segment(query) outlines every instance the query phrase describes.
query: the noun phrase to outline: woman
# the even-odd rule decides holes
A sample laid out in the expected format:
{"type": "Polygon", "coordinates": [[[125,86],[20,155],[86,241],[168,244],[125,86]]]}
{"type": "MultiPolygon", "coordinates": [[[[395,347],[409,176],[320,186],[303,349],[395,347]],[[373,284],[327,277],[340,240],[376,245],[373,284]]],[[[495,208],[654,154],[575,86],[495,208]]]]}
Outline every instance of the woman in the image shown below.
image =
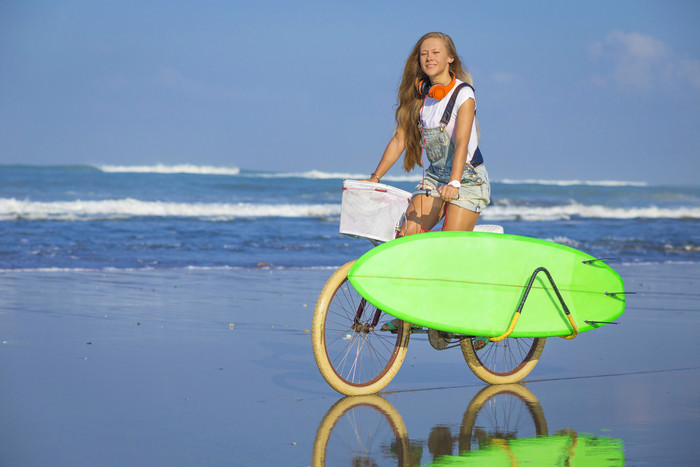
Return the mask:
{"type": "MultiPolygon", "coordinates": [[[[437,191],[441,197],[418,195],[410,203],[399,236],[410,235],[430,230],[444,217],[443,230],[472,231],[480,213],[490,201],[490,187],[487,173],[478,145],[478,127],[475,115],[476,104],[471,77],[463,68],[452,39],[446,34],[434,32],[425,35],[417,42],[407,60],[398,93],[399,104],[395,115],[396,131],[388,144],[378,165],[368,181],[379,182],[405,151],[404,168],[408,173],[417,165],[424,168],[423,180],[416,189],[437,191]],[[423,148],[430,164],[426,171],[421,159],[423,148]],[[452,99],[454,107],[446,112],[452,99]]],[[[382,330],[395,330],[395,321],[384,325],[382,330]]]]}

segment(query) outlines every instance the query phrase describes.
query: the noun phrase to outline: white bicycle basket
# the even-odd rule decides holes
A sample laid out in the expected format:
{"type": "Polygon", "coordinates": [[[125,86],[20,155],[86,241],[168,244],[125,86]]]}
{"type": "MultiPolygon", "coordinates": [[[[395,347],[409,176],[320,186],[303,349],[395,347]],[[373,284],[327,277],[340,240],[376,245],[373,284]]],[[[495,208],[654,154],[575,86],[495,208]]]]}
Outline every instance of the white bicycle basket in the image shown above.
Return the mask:
{"type": "Polygon", "coordinates": [[[344,180],[339,233],[349,236],[367,238],[384,242],[394,239],[403,215],[411,199],[411,193],[394,187],[378,183],[349,180],[344,180]]]}

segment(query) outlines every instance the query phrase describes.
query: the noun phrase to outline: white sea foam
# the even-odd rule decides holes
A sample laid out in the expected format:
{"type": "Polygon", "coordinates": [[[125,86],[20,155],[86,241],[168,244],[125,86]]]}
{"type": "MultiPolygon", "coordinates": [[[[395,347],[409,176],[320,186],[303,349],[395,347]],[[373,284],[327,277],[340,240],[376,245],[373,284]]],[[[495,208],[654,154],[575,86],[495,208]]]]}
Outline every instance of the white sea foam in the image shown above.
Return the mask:
{"type": "Polygon", "coordinates": [[[552,242],[561,244],[576,248],[580,246],[580,242],[577,241],[563,236],[556,236],[558,237],[550,238],[546,238],[544,239],[552,242]]]}
{"type": "MultiPolygon", "coordinates": [[[[369,174],[363,173],[337,172],[325,172],[317,170],[311,170],[302,172],[272,173],[262,172],[250,173],[249,176],[259,178],[294,178],[317,179],[340,179],[361,180],[369,178],[369,174]]],[[[386,181],[419,181],[423,177],[419,174],[407,174],[405,175],[387,175],[381,180],[386,181]]]]}
{"type": "MultiPolygon", "coordinates": [[[[511,184],[530,184],[560,186],[588,186],[621,187],[627,186],[642,187],[648,186],[648,183],[643,182],[627,181],[603,180],[599,181],[573,180],[543,180],[529,179],[523,180],[504,179],[495,181],[496,183],[511,184]]],[[[368,178],[368,173],[334,172],[326,172],[318,170],[310,170],[310,171],[279,173],[258,172],[241,175],[247,175],[252,177],[267,178],[294,178],[317,179],[343,179],[360,180],[368,178]]],[[[419,182],[422,178],[422,173],[414,173],[410,174],[391,174],[385,175],[382,179],[383,182],[419,182]]]]}
{"type": "Polygon", "coordinates": [[[97,167],[104,172],[115,173],[152,173],[169,174],[182,173],[211,175],[239,175],[240,169],[236,167],[227,167],[201,166],[189,164],[169,165],[157,164],[155,165],[138,165],[134,166],[112,165],[102,165],[97,167]]]}
{"type": "MultiPolygon", "coordinates": [[[[245,203],[183,203],[152,201],[143,201],[131,198],[112,200],[88,201],[81,200],[48,202],[29,201],[12,198],[0,198],[0,220],[6,221],[19,219],[38,220],[63,220],[70,221],[127,218],[132,217],[187,217],[224,221],[237,218],[286,217],[331,217],[339,215],[341,206],[337,203],[315,204],[267,204],[245,203]]],[[[665,219],[700,219],[700,207],[661,208],[654,206],[630,208],[617,208],[598,205],[586,205],[572,203],[567,205],[547,206],[531,206],[497,205],[488,207],[482,215],[484,220],[512,220],[541,221],[564,220],[577,217],[582,218],[633,219],[638,218],[665,219]]]]}
{"type": "Polygon", "coordinates": [[[190,217],[211,220],[229,220],[242,217],[249,218],[272,217],[319,217],[338,216],[340,212],[340,204],[265,204],[243,203],[181,203],[150,201],[142,201],[130,198],[115,200],[89,201],[38,202],[5,198],[0,198],[0,219],[5,221],[18,219],[37,220],[57,220],[70,221],[112,219],[147,216],[156,217],[190,217]]]}
{"type": "MultiPolygon", "coordinates": [[[[237,175],[260,178],[286,178],[323,179],[345,179],[360,180],[368,178],[369,174],[365,173],[339,172],[329,172],[318,170],[313,170],[294,172],[255,172],[241,173],[238,167],[223,167],[188,164],[167,165],[162,163],[154,165],[98,165],[98,169],[104,172],[117,173],[152,173],[169,174],[182,173],[212,175],[237,175]]],[[[598,181],[576,180],[552,180],[530,179],[519,180],[511,179],[501,179],[494,182],[506,184],[530,184],[560,186],[575,186],[579,185],[590,186],[621,187],[627,186],[646,187],[649,183],[630,181],[602,180],[598,181]]],[[[411,174],[389,174],[383,177],[384,182],[419,182],[423,176],[420,172],[411,174]]]]}
{"type": "MultiPolygon", "coordinates": [[[[316,170],[293,172],[241,172],[239,168],[235,167],[202,166],[191,164],[167,165],[161,164],[153,165],[102,165],[96,166],[100,171],[111,173],[149,173],[172,174],[181,173],[211,175],[238,175],[246,177],[263,178],[300,178],[317,180],[328,179],[350,179],[359,180],[368,178],[369,174],[363,173],[339,172],[327,172],[316,170]]],[[[405,175],[388,175],[383,178],[384,181],[418,181],[423,177],[419,174],[407,174],[405,175]]]]}
{"type": "Polygon", "coordinates": [[[620,187],[627,186],[643,187],[648,186],[648,183],[644,182],[607,180],[595,181],[569,180],[547,180],[527,179],[523,180],[503,179],[498,181],[504,184],[532,184],[541,185],[564,186],[575,186],[579,185],[590,186],[620,187]]]}
{"type": "Polygon", "coordinates": [[[576,203],[545,207],[537,206],[490,206],[483,213],[483,218],[489,220],[512,220],[541,221],[564,220],[576,217],[583,218],[628,219],[642,218],[659,219],[700,219],[700,208],[683,207],[679,208],[661,208],[654,206],[630,208],[615,208],[598,205],[584,205],[576,203]]]}
{"type": "Polygon", "coordinates": [[[29,273],[37,273],[41,274],[48,273],[113,273],[117,274],[126,272],[131,273],[152,273],[150,272],[161,273],[165,271],[200,271],[204,272],[211,271],[261,270],[300,270],[304,271],[325,270],[334,271],[341,265],[321,266],[282,266],[278,265],[254,266],[195,266],[191,265],[182,267],[164,267],[160,268],[148,267],[142,267],[136,268],[130,267],[118,268],[114,267],[96,268],[42,267],[34,268],[0,269],[0,274],[29,273]]]}

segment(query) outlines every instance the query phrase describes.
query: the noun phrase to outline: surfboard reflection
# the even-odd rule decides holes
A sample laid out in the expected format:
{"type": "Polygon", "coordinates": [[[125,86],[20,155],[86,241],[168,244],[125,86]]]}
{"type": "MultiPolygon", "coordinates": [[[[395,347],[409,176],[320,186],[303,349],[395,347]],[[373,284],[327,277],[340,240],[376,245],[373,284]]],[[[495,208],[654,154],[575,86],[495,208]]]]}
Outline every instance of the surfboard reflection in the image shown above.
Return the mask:
{"type": "Polygon", "coordinates": [[[543,410],[534,394],[521,384],[487,386],[473,397],[464,413],[458,430],[442,425],[433,426],[427,439],[410,439],[401,415],[388,401],[378,395],[347,397],[341,399],[331,407],[318,428],[313,450],[313,466],[333,465],[378,466],[386,465],[409,466],[429,465],[438,466],[467,465],[515,465],[527,463],[534,465],[567,465],[571,462],[591,462],[595,465],[624,465],[624,453],[622,440],[577,433],[568,429],[549,434],[543,410]]]}

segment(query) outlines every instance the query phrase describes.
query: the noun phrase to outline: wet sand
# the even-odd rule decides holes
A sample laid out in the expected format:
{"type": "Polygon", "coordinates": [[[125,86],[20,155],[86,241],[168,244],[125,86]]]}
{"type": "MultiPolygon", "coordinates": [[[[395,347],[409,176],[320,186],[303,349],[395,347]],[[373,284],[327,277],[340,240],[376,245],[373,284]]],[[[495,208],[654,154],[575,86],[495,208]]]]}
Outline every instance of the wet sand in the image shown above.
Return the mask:
{"type": "Polygon", "coordinates": [[[84,272],[7,272],[0,274],[0,466],[214,465],[348,465],[371,458],[375,465],[425,465],[448,453],[462,458],[441,457],[443,466],[469,462],[491,464],[498,455],[526,462],[528,447],[559,461],[593,455],[606,457],[608,465],[695,465],[700,451],[700,264],[617,266],[630,292],[626,311],[618,322],[572,340],[548,339],[542,359],[523,385],[512,388],[487,387],[468,370],[459,350],[433,351],[424,335],[413,336],[404,365],[382,396],[347,400],[327,386],[315,366],[309,333],[315,299],[331,270],[209,270],[84,272]]]}

